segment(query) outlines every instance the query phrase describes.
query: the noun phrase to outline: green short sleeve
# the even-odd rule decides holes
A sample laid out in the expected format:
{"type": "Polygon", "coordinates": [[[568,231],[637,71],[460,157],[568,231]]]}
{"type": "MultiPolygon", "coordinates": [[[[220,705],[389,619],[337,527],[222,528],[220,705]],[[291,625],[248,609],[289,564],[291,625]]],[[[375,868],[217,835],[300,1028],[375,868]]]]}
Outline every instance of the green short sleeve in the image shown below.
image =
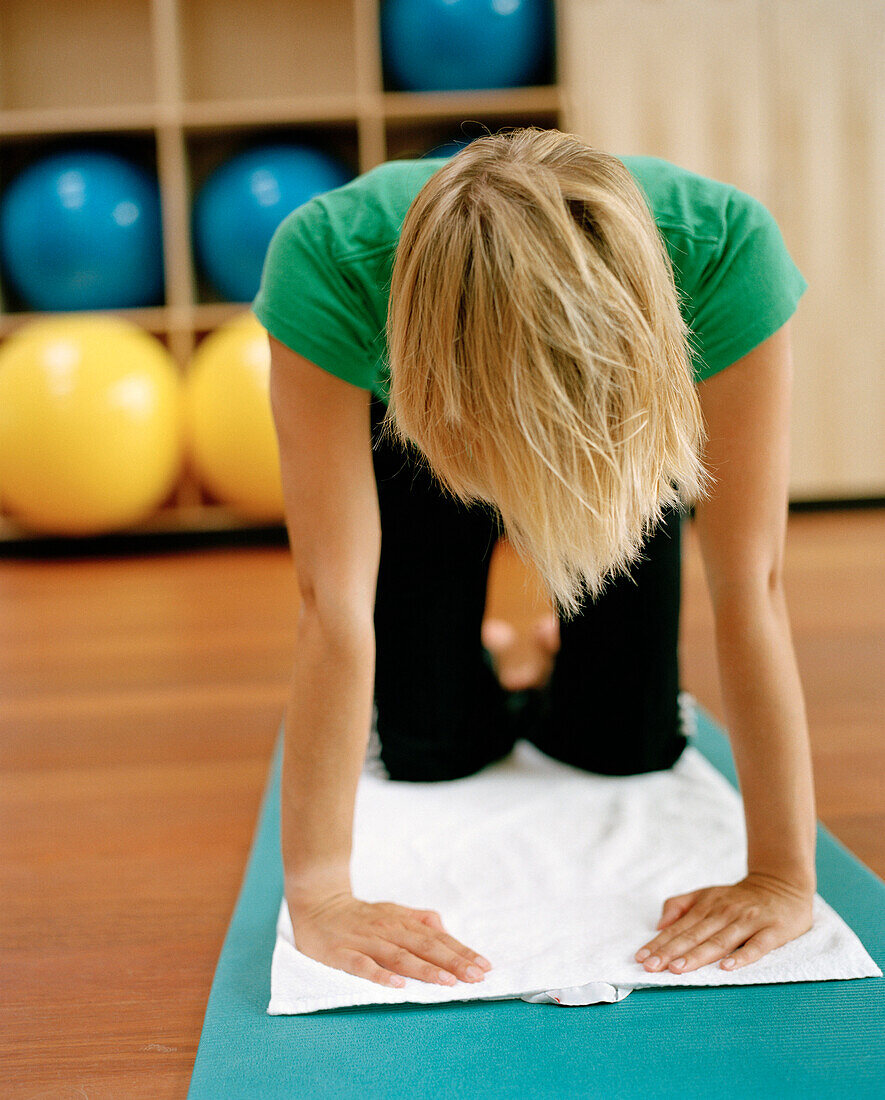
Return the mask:
{"type": "Polygon", "coordinates": [[[747,354],[779,329],[793,314],[808,284],[791,257],[775,218],[759,200],[736,189],[726,208],[727,230],[721,243],[714,248],[692,292],[689,321],[693,336],[691,345],[696,358],[695,371],[698,382],[708,378],[747,354]]]}
{"type": "Polygon", "coordinates": [[[252,305],[252,311],[271,336],[326,371],[363,389],[371,390],[375,379],[377,353],[371,350],[366,335],[372,328],[366,305],[355,282],[348,278],[348,267],[335,259],[326,212],[320,202],[311,200],[287,216],[276,230],[266,254],[259,291],[252,305]]]}

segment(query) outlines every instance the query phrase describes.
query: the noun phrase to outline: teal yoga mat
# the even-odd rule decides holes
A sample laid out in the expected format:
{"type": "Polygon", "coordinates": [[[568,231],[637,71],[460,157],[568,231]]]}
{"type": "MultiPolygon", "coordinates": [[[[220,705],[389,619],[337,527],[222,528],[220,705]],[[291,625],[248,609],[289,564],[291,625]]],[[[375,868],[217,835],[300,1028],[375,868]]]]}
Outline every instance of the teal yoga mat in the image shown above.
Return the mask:
{"type": "MultiPolygon", "coordinates": [[[[767,985],[639,989],[619,1003],[576,1007],[524,1003],[519,1000],[346,1008],[295,1016],[267,1016],[271,961],[283,885],[278,826],[282,736],[277,742],[247,870],[215,974],[187,1100],[265,1100],[336,1097],[363,1100],[411,1098],[658,1098],[859,1099],[885,1096],[885,978],[767,985]]],[[[818,892],[850,925],[881,969],[885,967],[885,884],[818,823],[818,892]]],[[[737,787],[729,741],[708,716],[699,710],[695,746],[737,787]]]]}

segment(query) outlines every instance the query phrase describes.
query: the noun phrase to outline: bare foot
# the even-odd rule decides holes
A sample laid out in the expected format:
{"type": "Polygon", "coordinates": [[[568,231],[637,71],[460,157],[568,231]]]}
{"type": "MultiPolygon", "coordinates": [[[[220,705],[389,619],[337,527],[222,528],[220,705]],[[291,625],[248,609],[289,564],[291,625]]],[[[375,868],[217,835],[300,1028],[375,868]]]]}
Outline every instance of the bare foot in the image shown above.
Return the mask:
{"type": "Polygon", "coordinates": [[[482,625],[481,635],[482,643],[491,655],[499,681],[506,690],[515,691],[543,687],[549,679],[553,666],[554,657],[559,648],[559,624],[554,614],[548,614],[536,620],[527,635],[521,635],[511,623],[498,619],[485,619],[482,625]]]}

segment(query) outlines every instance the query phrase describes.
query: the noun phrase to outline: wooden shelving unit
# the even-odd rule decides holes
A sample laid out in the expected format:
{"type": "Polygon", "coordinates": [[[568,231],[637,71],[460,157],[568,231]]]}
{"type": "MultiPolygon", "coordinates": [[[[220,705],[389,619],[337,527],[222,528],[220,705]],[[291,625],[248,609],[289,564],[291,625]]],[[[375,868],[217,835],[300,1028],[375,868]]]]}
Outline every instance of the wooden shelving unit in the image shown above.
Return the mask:
{"type": "MultiPolygon", "coordinates": [[[[78,146],[119,149],[157,175],[161,190],[166,304],[148,309],[113,310],[161,338],[183,370],[201,337],[249,304],[218,301],[195,269],[190,228],[191,200],[210,171],[235,153],[263,139],[308,141],[339,157],[357,175],[389,159],[422,156],[435,145],[490,129],[520,125],[561,126],[562,103],[554,56],[549,59],[549,81],[537,87],[464,92],[418,93],[396,91],[385,84],[379,32],[380,0],[161,0],[39,0],[5,0],[0,9],[0,188],[25,165],[58,147],[78,146]]],[[[170,501],[138,531],[151,532],[252,526],[215,503],[186,475],[170,501]]],[[[0,339],[37,317],[0,284],[0,339]]],[[[0,513],[0,541],[30,537],[0,513]]]]}

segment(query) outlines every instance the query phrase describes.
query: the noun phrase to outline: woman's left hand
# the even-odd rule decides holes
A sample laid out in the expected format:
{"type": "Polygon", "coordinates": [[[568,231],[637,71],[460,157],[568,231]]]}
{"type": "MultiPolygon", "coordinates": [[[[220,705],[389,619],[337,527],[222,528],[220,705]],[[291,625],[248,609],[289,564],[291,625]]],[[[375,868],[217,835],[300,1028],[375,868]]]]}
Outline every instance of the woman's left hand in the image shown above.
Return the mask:
{"type": "Polygon", "coordinates": [[[770,951],[802,935],[812,927],[812,904],[815,891],[801,888],[771,875],[751,873],[737,883],[700,889],[668,898],[664,903],[657,927],[664,930],[635,953],[636,962],[643,962],[647,971],[685,973],[719,960],[721,969],[737,969],[755,961],[770,951]]]}

